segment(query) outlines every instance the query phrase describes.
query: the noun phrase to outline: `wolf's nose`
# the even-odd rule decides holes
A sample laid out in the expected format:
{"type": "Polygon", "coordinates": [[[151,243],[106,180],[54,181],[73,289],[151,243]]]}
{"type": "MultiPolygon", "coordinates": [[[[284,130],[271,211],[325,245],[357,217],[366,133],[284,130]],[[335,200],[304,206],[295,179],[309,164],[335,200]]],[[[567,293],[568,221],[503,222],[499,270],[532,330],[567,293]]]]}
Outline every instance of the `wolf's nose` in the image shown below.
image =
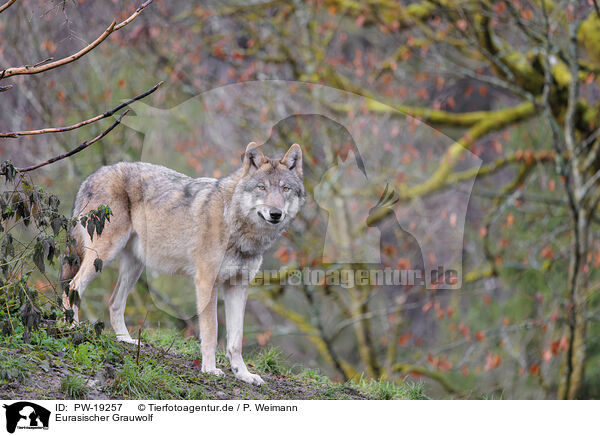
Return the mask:
{"type": "Polygon", "coordinates": [[[280,220],[282,216],[282,212],[280,209],[274,208],[275,209],[271,209],[269,213],[270,215],[271,220],[275,221],[279,221],[280,220]]]}

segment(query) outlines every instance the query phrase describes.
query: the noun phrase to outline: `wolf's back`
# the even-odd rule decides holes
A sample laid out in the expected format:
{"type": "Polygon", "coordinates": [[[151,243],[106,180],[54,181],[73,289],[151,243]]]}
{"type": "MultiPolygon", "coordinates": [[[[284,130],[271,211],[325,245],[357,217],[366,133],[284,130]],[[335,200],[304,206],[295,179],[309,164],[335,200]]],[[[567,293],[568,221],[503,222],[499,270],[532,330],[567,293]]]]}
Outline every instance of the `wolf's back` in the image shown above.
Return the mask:
{"type": "MultiPolygon", "coordinates": [[[[137,211],[137,217],[147,206],[154,216],[158,213],[165,217],[164,223],[168,221],[169,213],[176,211],[183,213],[188,210],[197,195],[203,195],[210,191],[216,183],[216,179],[205,178],[193,179],[188,176],[162,166],[141,162],[123,162],[102,167],[86,178],[80,186],[74,202],[73,217],[82,215],[103,205],[110,207],[113,213],[110,223],[105,228],[102,234],[124,231],[132,225],[132,215],[137,211]]],[[[81,224],[77,224],[73,229],[71,236],[74,243],[72,247],[68,247],[69,255],[75,254],[83,261],[84,247],[92,245],[88,234],[81,224]]],[[[67,290],[70,281],[77,274],[80,261],[72,264],[63,262],[60,277],[61,283],[67,290]]]]}

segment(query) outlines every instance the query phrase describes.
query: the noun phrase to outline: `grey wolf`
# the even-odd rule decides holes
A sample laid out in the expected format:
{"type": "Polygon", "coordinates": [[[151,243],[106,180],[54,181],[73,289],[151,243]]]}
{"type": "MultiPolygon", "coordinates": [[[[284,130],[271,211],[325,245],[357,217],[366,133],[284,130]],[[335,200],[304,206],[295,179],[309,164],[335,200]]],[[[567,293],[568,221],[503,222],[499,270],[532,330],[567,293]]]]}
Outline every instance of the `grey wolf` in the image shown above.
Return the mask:
{"type": "MultiPolygon", "coordinates": [[[[100,168],[83,182],[76,196],[73,214],[77,216],[107,204],[114,214],[100,236],[92,238],[79,223],[73,233],[81,260],[78,271],[63,271],[63,280],[70,280],[69,288],[82,296],[97,273],[93,263],[99,256],[105,266],[116,258],[120,264],[118,280],[109,302],[111,324],[120,341],[134,342],[127,330],[124,317],[127,296],[133,289],[145,266],[164,273],[181,273],[192,277],[195,283],[201,342],[202,372],[220,375],[224,373],[216,367],[215,355],[217,344],[217,293],[222,288],[225,304],[227,339],[226,353],[235,377],[245,382],[259,385],[263,383],[261,377],[249,372],[242,357],[243,322],[248,290],[248,280],[252,280],[260,266],[264,252],[277,240],[298,212],[305,199],[301,147],[294,143],[280,160],[265,157],[256,143],[250,142],[245,151],[240,169],[225,178],[192,178],[162,166],[139,162],[123,162],[100,168]]],[[[77,307],[73,306],[77,322],[77,307]]]]}

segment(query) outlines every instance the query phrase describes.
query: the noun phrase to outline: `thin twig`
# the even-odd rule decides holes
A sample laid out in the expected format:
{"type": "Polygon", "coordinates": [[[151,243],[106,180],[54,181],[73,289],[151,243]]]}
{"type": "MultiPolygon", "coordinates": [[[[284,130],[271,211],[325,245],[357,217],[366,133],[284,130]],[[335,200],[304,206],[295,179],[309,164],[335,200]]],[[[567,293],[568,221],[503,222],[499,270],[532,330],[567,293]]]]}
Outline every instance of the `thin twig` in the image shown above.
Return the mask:
{"type": "Polygon", "coordinates": [[[136,366],[139,366],[139,361],[141,346],[141,334],[144,323],[145,324],[149,311],[147,311],[144,320],[140,325],[138,329],[138,340],[137,347],[136,362],[136,366]]]}
{"type": "Polygon", "coordinates": [[[145,8],[151,4],[153,0],[148,0],[145,2],[136,9],[132,15],[122,22],[118,24],[114,27],[114,31],[116,31],[120,29],[128,24],[136,18],[145,8]]]}
{"type": "MultiPolygon", "coordinates": [[[[28,172],[53,163],[71,156],[83,150],[99,140],[105,136],[116,127],[120,123],[122,118],[130,111],[128,110],[122,113],[117,120],[107,129],[93,139],[86,141],[70,151],[66,153],[56,156],[45,161],[32,166],[21,168],[14,168],[19,172],[28,172]]],[[[0,174],[4,174],[3,172],[0,174]]]]}
{"type": "Polygon", "coordinates": [[[1,6],[0,7],[0,13],[2,13],[3,12],[13,4],[17,1],[15,0],[10,0],[1,6]]]}
{"type": "Polygon", "coordinates": [[[159,357],[161,358],[167,354],[169,354],[168,353],[174,344],[176,338],[175,336],[166,350],[162,350],[162,351],[159,357]]]}
{"type": "Polygon", "coordinates": [[[145,8],[152,3],[153,0],[148,0],[135,10],[135,12],[125,20],[118,24],[113,20],[109,27],[94,41],[76,53],[53,62],[41,65],[38,62],[37,66],[28,66],[14,67],[3,70],[0,74],[0,79],[16,75],[31,74],[37,74],[52,69],[56,68],[75,61],[83,56],[92,50],[106,39],[109,35],[125,26],[135,19],[141,12],[145,8]]]}
{"type": "Polygon", "coordinates": [[[155,92],[164,82],[162,80],[149,90],[130,99],[120,104],[114,108],[104,113],[89,119],[69,126],[48,128],[28,131],[21,131],[0,133],[0,138],[17,138],[21,136],[40,135],[38,134],[54,133],[70,131],[109,117],[130,104],[143,98],[155,92]]]}

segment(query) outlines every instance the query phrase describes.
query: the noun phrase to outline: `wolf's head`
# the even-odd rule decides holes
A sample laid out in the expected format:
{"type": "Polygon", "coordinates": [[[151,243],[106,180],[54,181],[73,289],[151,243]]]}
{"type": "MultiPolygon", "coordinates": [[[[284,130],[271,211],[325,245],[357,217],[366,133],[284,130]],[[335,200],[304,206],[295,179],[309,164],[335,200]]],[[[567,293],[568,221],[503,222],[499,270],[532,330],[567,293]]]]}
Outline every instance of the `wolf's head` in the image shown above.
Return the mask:
{"type": "Polygon", "coordinates": [[[302,152],[299,144],[293,144],[281,159],[272,159],[264,156],[256,144],[252,142],[247,146],[242,163],[242,177],[237,188],[240,195],[239,204],[243,214],[256,225],[276,229],[283,229],[294,217],[298,212],[305,199],[305,191],[303,182],[302,161],[302,152]]]}

